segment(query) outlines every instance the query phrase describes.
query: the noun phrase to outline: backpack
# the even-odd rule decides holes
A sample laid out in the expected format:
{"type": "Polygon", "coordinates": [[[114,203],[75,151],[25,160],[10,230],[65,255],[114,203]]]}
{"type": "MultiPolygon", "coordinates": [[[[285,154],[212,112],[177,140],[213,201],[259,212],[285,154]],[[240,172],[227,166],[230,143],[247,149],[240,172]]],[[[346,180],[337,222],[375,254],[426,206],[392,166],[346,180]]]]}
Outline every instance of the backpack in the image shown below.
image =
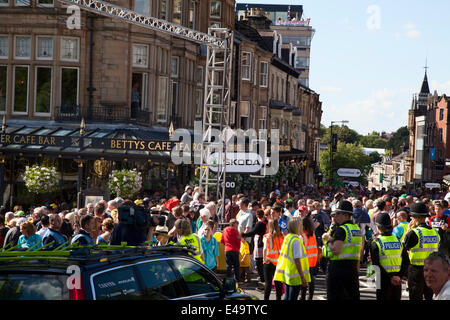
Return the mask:
{"type": "Polygon", "coordinates": [[[123,206],[123,205],[118,208],[118,217],[120,222],[131,225],[135,225],[140,228],[144,228],[149,226],[151,217],[146,211],[145,209],[141,207],[136,205],[130,206],[123,206]]]}

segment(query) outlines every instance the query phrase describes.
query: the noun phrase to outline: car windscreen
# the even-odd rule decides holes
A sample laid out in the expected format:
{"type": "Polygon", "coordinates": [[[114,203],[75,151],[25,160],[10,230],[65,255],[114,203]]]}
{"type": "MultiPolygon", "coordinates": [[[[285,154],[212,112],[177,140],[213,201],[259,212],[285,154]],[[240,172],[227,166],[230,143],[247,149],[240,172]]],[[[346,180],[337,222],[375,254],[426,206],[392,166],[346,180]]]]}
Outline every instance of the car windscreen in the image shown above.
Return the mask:
{"type": "Polygon", "coordinates": [[[29,273],[15,273],[1,274],[0,272],[0,300],[69,300],[69,291],[67,287],[67,281],[68,275],[29,273]]]}

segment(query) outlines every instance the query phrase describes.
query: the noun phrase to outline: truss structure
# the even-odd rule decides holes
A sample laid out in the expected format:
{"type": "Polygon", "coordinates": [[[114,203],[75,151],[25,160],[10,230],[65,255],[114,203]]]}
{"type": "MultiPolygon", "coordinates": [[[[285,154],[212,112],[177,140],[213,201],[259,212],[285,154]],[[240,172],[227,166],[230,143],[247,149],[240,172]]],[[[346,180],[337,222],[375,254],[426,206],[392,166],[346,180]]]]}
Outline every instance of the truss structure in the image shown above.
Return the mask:
{"type": "MultiPolygon", "coordinates": [[[[204,105],[202,131],[200,176],[199,185],[207,200],[210,187],[215,187],[218,199],[225,199],[226,165],[225,161],[226,147],[225,138],[212,135],[215,128],[222,133],[225,126],[229,125],[231,99],[232,61],[234,36],[233,31],[225,28],[209,28],[207,34],[173,23],[136,12],[132,10],[99,0],[58,0],[64,4],[75,5],[89,12],[112,18],[119,19],[124,22],[147,28],[207,46],[207,54],[205,78],[204,105]],[[218,158],[216,163],[210,163],[212,153],[217,153],[218,158]],[[210,169],[214,165],[217,169],[217,173],[211,173],[210,169]]],[[[222,201],[222,213],[224,208],[224,201],[222,201]]]]}

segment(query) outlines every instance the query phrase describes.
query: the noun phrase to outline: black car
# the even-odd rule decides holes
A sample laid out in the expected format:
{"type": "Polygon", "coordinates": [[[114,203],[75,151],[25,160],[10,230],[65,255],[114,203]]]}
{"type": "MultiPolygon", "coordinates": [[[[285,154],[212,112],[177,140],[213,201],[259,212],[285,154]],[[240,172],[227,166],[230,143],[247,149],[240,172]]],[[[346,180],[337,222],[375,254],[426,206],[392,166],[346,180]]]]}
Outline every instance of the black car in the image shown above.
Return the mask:
{"type": "Polygon", "coordinates": [[[255,298],[247,295],[237,288],[235,278],[220,280],[216,274],[188,254],[191,249],[180,246],[148,247],[129,247],[121,249],[105,246],[99,250],[99,246],[92,248],[81,248],[54,252],[50,251],[31,251],[21,252],[13,251],[0,253],[0,300],[88,300],[121,299],[178,300],[184,299],[203,300],[229,299],[234,300],[247,300],[255,298]]]}

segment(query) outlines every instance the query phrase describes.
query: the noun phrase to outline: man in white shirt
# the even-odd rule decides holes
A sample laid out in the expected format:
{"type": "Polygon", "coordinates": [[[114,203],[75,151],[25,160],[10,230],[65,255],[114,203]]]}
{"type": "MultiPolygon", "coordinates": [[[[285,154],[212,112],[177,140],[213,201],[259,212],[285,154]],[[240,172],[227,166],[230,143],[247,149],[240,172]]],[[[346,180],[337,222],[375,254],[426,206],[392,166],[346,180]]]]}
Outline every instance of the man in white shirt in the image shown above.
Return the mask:
{"type": "MultiPolygon", "coordinates": [[[[248,209],[249,201],[247,198],[242,198],[239,205],[240,209],[239,213],[237,214],[236,218],[239,223],[238,228],[238,232],[241,233],[248,233],[251,229],[253,221],[253,217],[251,211],[248,209]]],[[[249,237],[245,239],[249,242],[252,239],[249,237]]]]}
{"type": "Polygon", "coordinates": [[[433,290],[433,300],[450,300],[450,296],[449,263],[448,258],[444,254],[437,252],[433,252],[425,259],[424,264],[424,275],[425,281],[427,286],[433,290]]]}

